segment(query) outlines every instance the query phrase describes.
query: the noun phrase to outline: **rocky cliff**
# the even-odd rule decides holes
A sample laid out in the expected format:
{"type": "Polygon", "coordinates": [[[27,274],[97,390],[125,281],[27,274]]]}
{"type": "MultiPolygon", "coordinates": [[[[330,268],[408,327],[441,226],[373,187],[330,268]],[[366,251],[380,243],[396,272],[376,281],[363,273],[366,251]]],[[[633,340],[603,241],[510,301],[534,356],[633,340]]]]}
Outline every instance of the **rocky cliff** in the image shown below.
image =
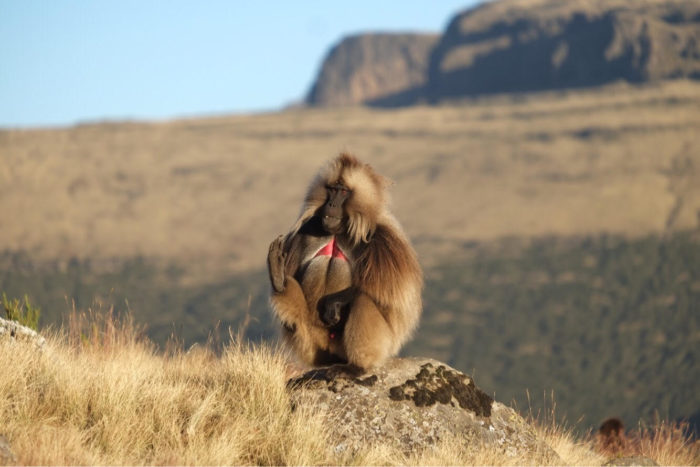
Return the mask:
{"type": "Polygon", "coordinates": [[[635,83],[681,78],[700,79],[700,2],[684,0],[583,0],[569,1],[547,0],[502,0],[486,3],[455,15],[438,41],[432,36],[374,34],[350,37],[331,50],[307,99],[309,105],[343,105],[363,103],[381,106],[408,105],[425,100],[435,102],[467,96],[484,94],[589,87],[620,80],[635,83]]]}
{"type": "Polygon", "coordinates": [[[438,34],[364,34],[347,37],[331,49],[324,61],[319,75],[306,98],[307,104],[315,106],[335,106],[361,104],[383,96],[398,94],[407,90],[422,87],[427,77],[429,53],[439,38],[438,34]]]}
{"type": "Polygon", "coordinates": [[[511,0],[488,3],[455,16],[431,55],[427,90],[432,100],[478,94],[594,86],[618,80],[640,82],[674,78],[700,78],[700,2],[643,0],[634,1],[602,0],[571,1],[537,0],[511,0]]]}

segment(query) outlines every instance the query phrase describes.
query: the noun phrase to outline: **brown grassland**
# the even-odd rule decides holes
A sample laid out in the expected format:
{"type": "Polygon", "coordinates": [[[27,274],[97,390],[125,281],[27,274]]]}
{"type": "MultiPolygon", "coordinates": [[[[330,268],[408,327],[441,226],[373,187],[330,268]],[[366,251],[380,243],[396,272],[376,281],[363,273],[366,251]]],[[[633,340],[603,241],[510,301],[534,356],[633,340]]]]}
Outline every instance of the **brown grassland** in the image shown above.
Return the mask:
{"type": "MultiPolygon", "coordinates": [[[[465,283],[441,281],[438,266],[470,261],[468,244],[473,241],[483,245],[509,239],[568,238],[610,234],[632,238],[697,230],[700,219],[700,82],[678,81],[642,86],[617,84],[595,89],[478,98],[441,105],[393,109],[300,109],[267,114],[211,117],[163,122],[105,122],[50,129],[0,129],[0,253],[28,255],[28,278],[43,264],[66,271],[72,258],[90,261],[92,275],[139,256],[162,266],[177,265],[183,272],[177,279],[184,288],[262,272],[269,242],[292,225],[308,182],[324,161],[347,149],[392,179],[392,208],[415,245],[429,281],[455,291],[455,309],[465,321],[473,316],[463,310],[478,306],[461,295],[465,283]]],[[[528,457],[510,458],[488,449],[468,449],[457,439],[443,440],[437,448],[409,454],[374,445],[353,456],[337,457],[328,452],[321,414],[291,411],[285,389],[288,356],[271,345],[250,346],[236,337],[220,353],[203,344],[188,349],[172,343],[162,351],[130,322],[96,317],[86,320],[73,312],[64,328],[46,329],[47,349],[40,353],[27,346],[0,340],[0,362],[13,362],[0,370],[0,433],[7,436],[20,464],[530,464],[528,457]]],[[[650,428],[637,430],[626,454],[645,454],[661,464],[700,464],[698,442],[691,446],[678,425],[659,422],[650,428]]],[[[548,415],[531,417],[536,428],[568,465],[600,465],[606,457],[596,452],[594,439],[580,436],[548,415]]],[[[454,332],[453,315],[437,311],[423,323],[440,321],[454,332]]],[[[172,310],[135,310],[170,324],[172,310]]],[[[244,315],[246,311],[223,300],[227,313],[244,315]]],[[[20,276],[14,264],[3,264],[5,276],[20,276]]],[[[187,327],[203,318],[188,311],[188,318],[187,327]]],[[[582,328],[591,325],[581,314],[582,328]]],[[[487,364],[478,371],[494,371],[487,364]]]]}
{"type": "Polygon", "coordinates": [[[700,205],[700,84],[688,80],[638,87],[616,84],[601,89],[489,97],[434,107],[422,106],[391,110],[359,108],[293,110],[268,114],[216,117],[157,123],[100,123],[60,129],[30,130],[0,130],[0,185],[0,203],[5,221],[0,229],[0,245],[8,251],[26,251],[37,262],[89,257],[95,263],[138,256],[184,265],[192,281],[205,282],[226,273],[262,269],[269,241],[292,226],[307,184],[320,165],[343,149],[354,153],[396,182],[392,189],[394,211],[417,246],[420,259],[427,267],[459,252],[462,241],[550,235],[584,235],[604,232],[633,235],[696,227],[700,205]]]}
{"type": "MultiPolygon", "coordinates": [[[[13,361],[0,372],[0,418],[3,422],[2,430],[9,440],[21,465],[146,465],[151,464],[190,465],[255,464],[259,465],[322,464],[362,465],[525,465],[533,463],[526,453],[511,458],[487,446],[465,446],[456,435],[420,452],[404,453],[387,446],[373,445],[355,454],[334,455],[329,449],[321,412],[299,408],[291,410],[285,387],[286,357],[279,349],[267,346],[249,347],[235,340],[218,356],[205,346],[196,346],[185,352],[173,343],[165,353],[158,353],[130,319],[116,320],[109,314],[72,314],[66,327],[49,333],[46,349],[40,353],[32,345],[5,339],[0,342],[0,361],[13,361]]],[[[649,456],[663,465],[697,464],[700,459],[699,443],[691,444],[677,426],[662,424],[642,434],[627,451],[616,455],[634,454],[649,456]]],[[[565,428],[546,418],[531,420],[539,433],[568,465],[599,465],[607,458],[597,451],[594,438],[578,438],[565,428]]]]}

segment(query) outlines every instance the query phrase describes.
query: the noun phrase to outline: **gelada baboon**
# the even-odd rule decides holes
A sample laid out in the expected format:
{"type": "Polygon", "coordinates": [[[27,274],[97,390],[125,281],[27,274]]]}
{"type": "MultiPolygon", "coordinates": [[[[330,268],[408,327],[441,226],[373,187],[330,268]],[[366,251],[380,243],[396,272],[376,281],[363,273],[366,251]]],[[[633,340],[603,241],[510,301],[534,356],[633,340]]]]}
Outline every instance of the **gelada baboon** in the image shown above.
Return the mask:
{"type": "Polygon", "coordinates": [[[281,322],[283,338],[301,360],[310,365],[343,363],[359,372],[380,364],[388,357],[395,355],[416,328],[421,311],[422,273],[414,251],[400,226],[386,206],[385,191],[389,181],[349,154],[342,154],[320,170],[308,189],[300,216],[289,233],[274,240],[269,248],[268,265],[272,288],[271,301],[273,310],[281,322]]]}
{"type": "Polygon", "coordinates": [[[626,446],[626,440],[624,424],[619,418],[609,418],[602,423],[598,431],[598,446],[600,451],[612,453],[616,453],[624,450],[626,446]]]}

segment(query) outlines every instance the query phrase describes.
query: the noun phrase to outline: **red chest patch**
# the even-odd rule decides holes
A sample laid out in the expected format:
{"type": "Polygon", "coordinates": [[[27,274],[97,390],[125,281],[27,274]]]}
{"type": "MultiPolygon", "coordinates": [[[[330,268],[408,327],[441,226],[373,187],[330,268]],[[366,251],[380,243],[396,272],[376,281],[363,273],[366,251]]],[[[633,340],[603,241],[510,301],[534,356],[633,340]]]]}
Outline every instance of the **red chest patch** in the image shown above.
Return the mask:
{"type": "Polygon", "coordinates": [[[318,251],[315,256],[329,256],[347,261],[346,257],[343,253],[338,247],[334,237],[331,241],[318,251]]]}

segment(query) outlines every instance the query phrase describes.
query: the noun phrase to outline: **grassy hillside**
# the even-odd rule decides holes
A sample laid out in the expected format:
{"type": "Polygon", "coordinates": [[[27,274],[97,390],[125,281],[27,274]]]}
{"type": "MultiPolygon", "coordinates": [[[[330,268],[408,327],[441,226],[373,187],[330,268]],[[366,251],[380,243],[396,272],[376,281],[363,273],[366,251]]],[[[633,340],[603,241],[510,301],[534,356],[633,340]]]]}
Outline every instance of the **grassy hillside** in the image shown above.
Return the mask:
{"type": "MultiPolygon", "coordinates": [[[[463,245],[462,258],[428,269],[425,293],[425,310],[421,328],[404,353],[438,358],[466,372],[475,372],[482,387],[497,397],[537,411],[546,410],[546,397],[553,391],[561,415],[584,430],[594,427],[607,417],[618,416],[634,427],[640,419],[650,422],[658,415],[669,419],[698,418],[698,398],[700,325],[700,238],[698,232],[679,232],[663,238],[653,235],[631,240],[617,235],[563,239],[557,238],[463,245]]],[[[253,342],[272,341],[277,330],[267,306],[267,279],[265,271],[229,276],[216,283],[181,287],[177,276],[140,260],[126,263],[118,273],[96,274],[87,263],[73,263],[66,272],[18,272],[19,267],[0,269],[0,279],[12,297],[25,292],[44,308],[43,324],[57,323],[73,303],[66,304],[64,293],[76,299],[76,309],[116,307],[117,311],[131,309],[138,322],[148,324],[148,334],[162,346],[173,333],[187,345],[213,338],[227,335],[227,329],[241,330],[253,342]]]]}
{"type": "Polygon", "coordinates": [[[351,150],[396,182],[392,190],[396,214],[417,244],[423,264],[436,264],[455,253],[455,245],[467,240],[489,240],[506,236],[575,235],[600,233],[642,234],[697,226],[700,196],[700,83],[680,81],[645,87],[618,86],[568,93],[540,93],[469,100],[460,104],[386,111],[365,109],[313,110],[156,123],[109,123],[50,130],[0,130],[0,183],[4,188],[0,196],[4,219],[0,240],[3,249],[28,252],[34,260],[67,261],[72,257],[90,260],[94,267],[109,268],[113,259],[142,256],[180,265],[190,282],[206,282],[224,273],[262,268],[270,240],[293,225],[307,184],[322,163],[342,150],[351,150]]]}
{"type": "Polygon", "coordinates": [[[459,368],[474,371],[483,385],[504,400],[515,400],[520,407],[528,407],[526,389],[530,393],[534,407],[542,411],[551,390],[561,412],[572,422],[582,418],[581,427],[596,427],[606,418],[616,415],[632,426],[641,419],[650,422],[656,417],[693,418],[698,425],[700,399],[695,388],[700,378],[700,313],[700,234],[680,233],[664,238],[652,236],[632,240],[611,236],[562,240],[553,238],[540,239],[515,248],[507,244],[494,253],[471,247],[472,259],[444,265],[433,270],[426,292],[426,313],[419,336],[409,348],[411,352],[430,355],[447,360],[459,368]]]}
{"type": "MultiPolygon", "coordinates": [[[[67,330],[51,334],[44,352],[38,352],[32,345],[18,344],[6,339],[0,341],[0,360],[13,362],[0,373],[0,417],[3,421],[2,431],[9,441],[19,465],[150,465],[157,464],[180,465],[310,465],[314,464],[355,465],[520,465],[532,463],[525,452],[519,458],[510,458],[491,449],[466,449],[459,438],[443,440],[436,448],[421,452],[403,453],[382,445],[373,445],[353,456],[330,452],[320,409],[312,413],[301,407],[291,410],[285,388],[286,360],[278,351],[267,346],[251,348],[234,343],[217,356],[204,346],[185,352],[175,347],[166,354],[158,354],[128,321],[122,322],[103,316],[78,326],[75,320],[67,330]]],[[[656,430],[643,434],[632,449],[637,453],[652,457],[662,464],[690,464],[698,461],[698,446],[690,447],[675,427],[659,426],[656,430]]],[[[605,457],[595,452],[592,439],[577,439],[560,426],[540,422],[536,429],[569,465],[600,465],[605,457]]]]}
{"type": "Polygon", "coordinates": [[[0,375],[2,431],[10,441],[19,465],[102,465],[261,464],[270,465],[327,463],[323,456],[324,436],[319,416],[303,410],[291,412],[284,385],[284,365],[282,356],[268,348],[254,350],[232,345],[220,358],[202,349],[165,356],[155,354],[150,344],[139,337],[136,329],[110,320],[87,321],[84,328],[51,336],[46,352],[40,354],[30,345],[19,346],[6,339],[0,341],[0,353],[4,361],[13,361],[0,375]]]}
{"type": "Polygon", "coordinates": [[[700,246],[697,237],[700,191],[700,83],[679,81],[644,87],[615,86],[574,92],[538,93],[469,100],[448,105],[384,111],[364,109],[312,110],[155,123],[100,123],[61,129],[0,130],[0,210],[0,289],[12,297],[28,296],[43,309],[42,326],[55,325],[73,308],[131,309],[138,323],[147,324],[149,336],[161,345],[174,333],[187,345],[204,341],[216,330],[244,328],[246,337],[257,342],[275,339],[274,325],[267,306],[267,278],[263,267],[269,242],[294,222],[306,185],[321,163],[343,149],[352,150],[396,182],[392,189],[394,210],[415,244],[426,273],[425,312],[421,328],[405,352],[439,358],[476,375],[485,390],[527,407],[525,390],[530,390],[534,410],[544,407],[540,394],[554,389],[561,413],[573,422],[584,416],[582,428],[595,426],[606,416],[621,415],[629,425],[654,416],[697,418],[700,401],[693,388],[699,377],[700,246]]]}

